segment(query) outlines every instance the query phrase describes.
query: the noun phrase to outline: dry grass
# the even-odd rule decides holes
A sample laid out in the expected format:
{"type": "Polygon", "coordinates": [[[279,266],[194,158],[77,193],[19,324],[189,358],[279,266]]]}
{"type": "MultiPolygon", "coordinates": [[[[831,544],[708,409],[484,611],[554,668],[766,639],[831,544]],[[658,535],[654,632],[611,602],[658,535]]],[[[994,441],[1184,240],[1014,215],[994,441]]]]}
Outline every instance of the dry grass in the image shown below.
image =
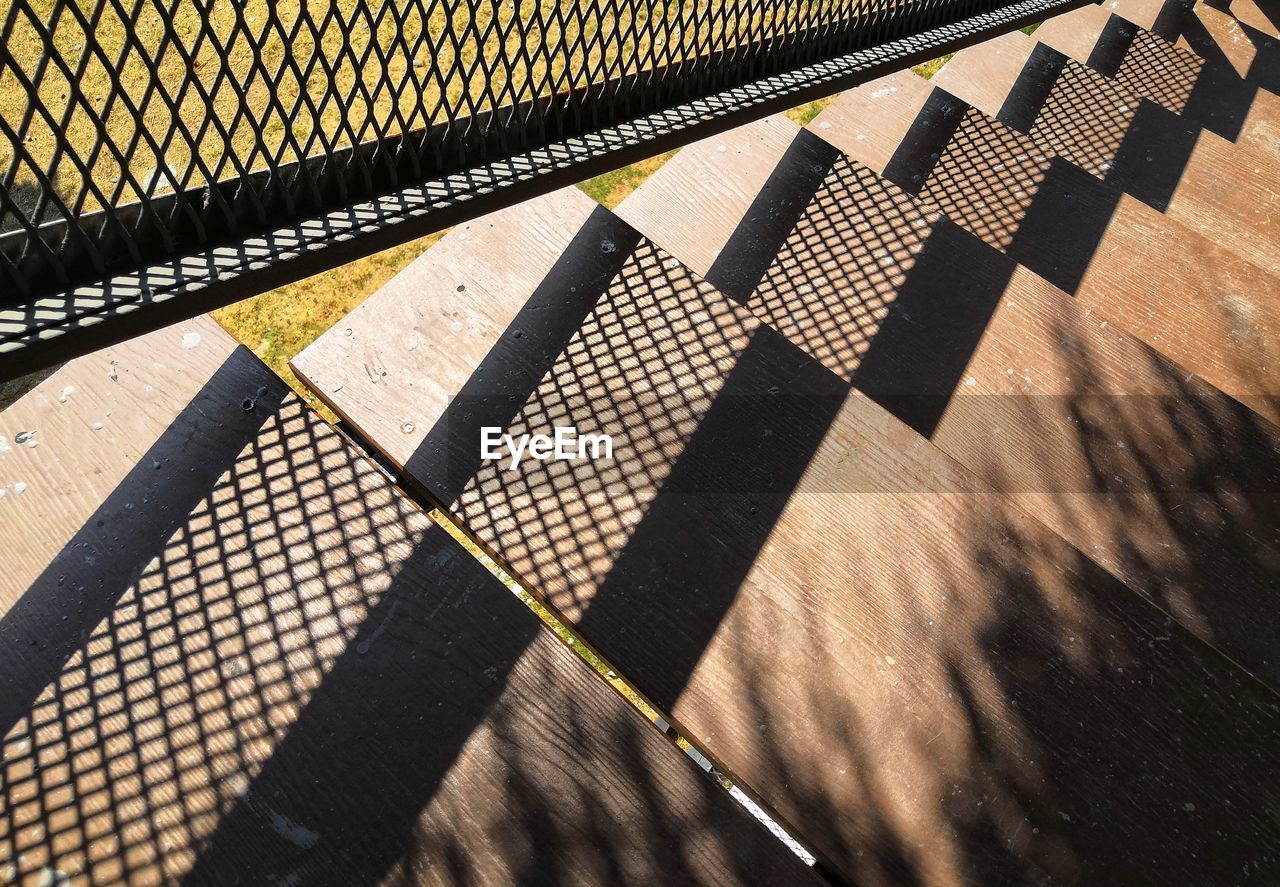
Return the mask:
{"type": "MultiPolygon", "coordinates": [[[[291,284],[214,312],[215,318],[294,388],[305,400],[333,422],[335,418],[289,370],[287,362],[443,235],[442,231],[395,248],[375,254],[320,275],[291,284]]],[[[674,155],[674,150],[579,183],[579,188],[606,207],[613,209],[674,155]]],[[[834,99],[823,98],[786,111],[787,117],[804,126],[834,99]]],[[[949,56],[914,67],[915,72],[927,78],[935,73],[949,56]]]]}
{"type": "Polygon", "coordinates": [[[296,392],[330,421],[337,418],[297,379],[288,366],[288,361],[385,283],[441,237],[442,231],[424,237],[215,311],[213,315],[237,340],[251,349],[270,367],[285,379],[296,392]]]}
{"type": "Polygon", "coordinates": [[[266,0],[217,0],[171,4],[161,16],[147,6],[83,0],[9,0],[0,19],[0,115],[16,124],[17,158],[0,149],[0,168],[15,162],[11,185],[36,195],[44,191],[38,171],[45,172],[73,215],[227,178],[399,133],[600,80],[681,62],[720,47],[795,31],[812,10],[783,5],[773,14],[757,6],[703,19],[692,28],[693,0],[659,5],[600,4],[597,0],[536,0],[518,8],[515,3],[398,4],[392,0],[333,0],[327,3],[266,0]],[[493,62],[501,43],[504,62],[493,62]]]}
{"type": "MultiPolygon", "coordinates": [[[[458,46],[429,47],[445,31],[446,15],[438,7],[428,19],[411,9],[405,22],[406,44],[393,41],[395,22],[360,0],[338,0],[314,30],[298,18],[302,5],[293,0],[209,0],[203,16],[195,4],[177,4],[169,33],[156,14],[125,22],[122,6],[94,15],[95,5],[38,0],[17,0],[8,13],[9,29],[0,48],[11,52],[7,63],[0,57],[0,115],[15,122],[26,118],[27,95],[19,75],[37,77],[41,103],[54,110],[53,120],[30,119],[19,128],[28,162],[18,162],[14,184],[32,189],[33,166],[55,170],[54,186],[75,212],[90,212],[104,202],[125,203],[138,199],[143,189],[159,193],[172,186],[152,172],[168,166],[182,187],[200,164],[215,179],[236,173],[226,159],[238,153],[255,169],[266,164],[259,142],[280,163],[314,152],[316,132],[336,133],[339,145],[370,138],[377,129],[395,132],[424,126],[439,115],[438,99],[458,102],[462,92],[479,95],[482,68],[437,79],[422,60],[433,53],[440,65],[476,60],[480,41],[472,37],[495,17],[502,23],[516,13],[511,5],[463,7],[452,13],[452,25],[467,38],[458,46]],[[84,158],[87,167],[78,168],[58,146],[93,144],[97,116],[104,117],[109,140],[128,149],[133,161],[125,172],[110,148],[84,158]],[[64,59],[83,59],[83,70],[61,71],[45,57],[43,33],[51,21],[54,44],[64,59]],[[330,77],[319,67],[308,73],[296,63],[317,50],[336,61],[330,77]],[[408,87],[396,97],[376,89],[382,70],[408,87]],[[359,64],[366,45],[391,47],[379,64],[359,64]],[[256,120],[245,116],[229,80],[239,82],[256,120]],[[255,51],[247,36],[265,29],[268,36],[255,51]],[[144,51],[160,58],[155,77],[143,59],[144,51]],[[177,120],[174,139],[155,141],[177,120]],[[213,93],[211,115],[202,90],[213,93]],[[86,179],[100,191],[85,190],[86,179]]],[[[319,406],[288,369],[290,359],[440,237],[438,233],[219,310],[214,317],[315,406],[319,406]]],[[[606,207],[613,208],[674,155],[672,151],[588,180],[579,187],[606,207]]],[[[529,90],[540,77],[598,61],[599,45],[586,55],[552,54],[522,73],[490,71],[489,87],[529,90]]],[[[627,30],[651,14],[639,7],[638,21],[602,19],[563,29],[553,24],[563,0],[537,0],[549,43],[564,45],[614,23],[627,30]]],[[[786,113],[803,126],[830,100],[811,102],[786,113]]],[[[652,24],[662,34],[680,14],[681,4],[670,4],[652,24]]],[[[690,52],[691,32],[661,48],[672,58],[690,52]]],[[[0,167],[15,158],[0,155],[0,167]]]]}

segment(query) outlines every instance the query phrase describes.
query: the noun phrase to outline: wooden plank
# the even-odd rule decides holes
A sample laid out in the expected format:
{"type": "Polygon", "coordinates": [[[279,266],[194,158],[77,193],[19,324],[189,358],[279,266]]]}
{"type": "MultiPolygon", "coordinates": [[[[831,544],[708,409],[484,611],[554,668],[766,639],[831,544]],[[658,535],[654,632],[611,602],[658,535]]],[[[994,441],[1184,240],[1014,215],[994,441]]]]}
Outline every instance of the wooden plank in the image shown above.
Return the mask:
{"type": "MultiPolygon", "coordinates": [[[[377,440],[377,445],[393,461],[402,466],[418,448],[430,426],[434,407],[459,393],[481,358],[508,328],[513,332],[524,325],[514,323],[530,294],[546,278],[597,206],[577,189],[563,189],[552,198],[522,204],[521,222],[528,225],[528,233],[513,238],[501,212],[456,227],[379,291],[379,298],[367,300],[292,361],[292,368],[343,417],[362,428],[404,427],[399,437],[377,440]],[[412,377],[401,376],[383,386],[395,348],[432,370],[412,377]],[[470,271],[477,255],[488,257],[492,272],[480,277],[470,271]],[[318,359],[313,356],[342,352],[343,360],[318,359]]],[[[603,242],[595,243],[603,257],[603,242]]]]}
{"type": "Polygon", "coordinates": [[[1280,37],[1280,10],[1277,10],[1273,0],[1231,0],[1229,7],[1230,12],[1237,20],[1261,33],[1273,38],[1280,37]]]}
{"type": "Polygon", "coordinates": [[[1194,20],[1183,19],[1184,25],[1178,34],[1177,45],[1190,49],[1207,58],[1228,61],[1239,75],[1259,85],[1273,94],[1280,93],[1280,44],[1274,36],[1265,36],[1227,13],[1210,8],[1197,6],[1194,20]]]}
{"type": "MultiPolygon", "coordinates": [[[[1050,20],[1035,31],[1035,39],[1115,80],[1125,88],[1231,141],[1245,145],[1275,162],[1280,159],[1280,98],[1237,73],[1226,57],[1202,57],[1124,19],[1101,6],[1088,6],[1050,20]]],[[[1188,11],[1178,14],[1178,23],[1170,25],[1217,48],[1203,22],[1188,11]]],[[[1216,11],[1206,8],[1210,18],[1223,16],[1216,11]]]]}
{"type": "MultiPolygon", "coordinates": [[[[1033,60],[1037,43],[1023,35],[1006,34],[981,43],[982,52],[959,52],[939,70],[930,81],[933,85],[961,98],[990,117],[998,118],[1023,72],[1033,60]],[[951,64],[960,58],[960,64],[951,64]]],[[[1048,77],[1053,77],[1053,68],[1040,62],[1048,77]]]]}
{"type": "MultiPolygon", "coordinates": [[[[1175,46],[1148,31],[1139,31],[1116,76],[1116,81],[1126,88],[1204,126],[1211,131],[1247,148],[1256,155],[1270,158],[1273,165],[1267,169],[1268,181],[1276,182],[1274,163],[1280,158],[1280,97],[1241,76],[1221,61],[1204,59],[1189,50],[1175,46]]],[[[1206,10],[1206,15],[1219,16],[1214,10],[1206,10]]]]}
{"type": "Polygon", "coordinates": [[[736,225],[737,219],[722,221],[710,216],[702,199],[702,191],[713,170],[730,169],[734,174],[724,177],[726,187],[732,188],[736,197],[750,202],[755,197],[768,178],[769,169],[754,160],[758,154],[788,144],[798,130],[798,126],[781,113],[745,125],[735,130],[733,139],[727,141],[716,136],[700,141],[685,162],[669,168],[666,164],[654,174],[662,183],[664,192],[670,196],[671,203],[662,207],[654,207],[641,226],[635,218],[632,223],[647,230],[663,232],[666,240],[682,238],[680,251],[689,268],[699,274],[704,274],[711,266],[736,225]],[[689,216],[701,219],[702,225],[693,237],[687,236],[690,228],[681,221],[689,216]]]}
{"type": "Polygon", "coordinates": [[[1107,5],[1089,5],[1049,19],[1040,25],[1033,34],[1035,39],[1076,60],[1087,63],[1105,33],[1113,15],[1107,5]]]}
{"type": "MultiPolygon", "coordinates": [[[[1259,554],[1277,543],[1274,490],[1280,489],[1280,431],[1130,338],[1058,290],[966,236],[930,202],[914,203],[904,192],[830,150],[830,171],[805,207],[771,236],[769,268],[747,288],[725,290],[835,373],[878,400],[1134,588],[1167,609],[1183,624],[1269,680],[1280,680],[1280,664],[1272,656],[1270,627],[1280,616],[1269,601],[1274,575],[1259,554]],[[1259,497],[1223,498],[1194,479],[1205,471],[1258,483],[1259,497]],[[1176,508],[1208,507],[1223,524],[1214,533],[1182,520],[1176,508]],[[1105,460],[1111,474],[1099,478],[1098,448],[1118,446],[1122,452],[1105,460]],[[1183,416],[1176,432],[1143,412],[1183,416]],[[945,288],[954,306],[932,297],[930,286],[945,288]],[[1196,457],[1183,455],[1191,439],[1196,457]],[[1230,593],[1220,583],[1231,574],[1230,593]]],[[[730,245],[760,250],[762,208],[733,205],[744,221],[730,245]]],[[[777,164],[812,164],[824,148],[805,146],[805,136],[777,164]]],[[[727,248],[723,260],[735,267],[751,263],[727,248]]],[[[635,198],[662,201],[658,192],[635,198]]]]}
{"type": "Polygon", "coordinates": [[[546,631],[523,605],[216,324],[204,317],[69,363],[0,417],[9,448],[0,455],[2,552],[0,638],[4,756],[0,778],[0,874],[13,883],[407,883],[654,883],[658,881],[816,883],[810,871],[546,631]],[[15,430],[35,432],[36,448],[15,443],[15,430]]]}
{"type": "MultiPolygon", "coordinates": [[[[1274,697],[866,396],[856,392],[731,295],[722,295],[621,221],[602,211],[588,215],[563,258],[535,288],[514,294],[487,283],[534,233],[549,207],[523,205],[480,221],[509,252],[433,250],[294,361],[306,378],[350,380],[326,396],[413,479],[430,489],[645,693],[791,826],[840,877],[866,884],[1148,879],[1170,870],[1192,879],[1230,877],[1245,864],[1271,868],[1276,826],[1262,813],[1272,803],[1276,721],[1274,697]],[[434,280],[460,276],[468,289],[527,305],[508,329],[468,352],[476,373],[437,398],[418,381],[438,371],[429,348],[405,349],[377,334],[391,317],[418,317],[412,335],[448,340],[432,304],[434,280]],[[613,460],[478,462],[479,427],[491,421],[518,435],[566,426],[613,435],[613,460]],[[412,428],[373,403],[412,381],[412,428]],[[387,373],[375,383],[343,368],[373,361],[387,373]],[[615,270],[601,283],[595,262],[607,241],[615,270]],[[1237,828],[1215,827],[1229,800],[1237,828]],[[557,341],[547,330],[574,331],[557,341]]],[[[898,230],[892,214],[828,233],[895,284],[897,255],[859,246],[878,226],[898,230]]],[[[877,324],[899,318],[877,310],[830,318],[831,355],[852,355],[877,324]]],[[[753,257],[730,241],[712,270],[739,281],[753,257]]],[[[701,191],[708,204],[743,191],[716,185],[701,191]]],[[[581,198],[560,193],[538,201],[561,206],[581,198]]]]}
{"type": "Polygon", "coordinates": [[[1158,34],[1179,48],[1193,52],[1203,58],[1230,66],[1240,78],[1248,78],[1257,50],[1233,17],[1200,3],[1188,8],[1179,0],[1107,0],[1101,6],[1140,28],[1158,34]],[[1232,35],[1222,29],[1220,22],[1230,22],[1234,26],[1232,35]],[[1228,38],[1225,43],[1220,42],[1224,36],[1228,38]]]}
{"type": "Polygon", "coordinates": [[[1271,168],[1269,159],[1191,125],[1050,48],[1016,32],[958,53],[933,79],[936,85],[1026,133],[1044,148],[1134,196],[1272,274],[1280,270],[1280,199],[1262,171],[1271,168]]]}
{"type": "MultiPolygon", "coordinates": [[[[1162,17],[1176,14],[1180,16],[1185,7],[1185,0],[1105,0],[1100,6],[1147,30],[1157,31],[1162,17]]],[[[1204,8],[1203,3],[1198,3],[1194,5],[1198,11],[1204,8]]]]}
{"type": "MultiPolygon", "coordinates": [[[[6,564],[0,582],[0,608],[9,611],[21,595],[46,571],[68,541],[155,446],[172,421],[197,396],[233,352],[220,328],[206,318],[178,325],[63,368],[2,413],[0,487],[6,494],[0,501],[6,525],[13,529],[6,541],[6,564]],[[20,445],[16,439],[29,433],[32,437],[20,445]]],[[[249,412],[224,435],[193,435],[189,445],[197,453],[207,445],[208,453],[188,464],[224,462],[248,441],[257,416],[249,412]]],[[[242,387],[240,400],[257,398],[255,378],[237,378],[242,387]]],[[[145,495],[159,497],[163,487],[161,469],[145,495]]]]}
{"type": "Polygon", "coordinates": [[[951,220],[1073,295],[1076,301],[1273,421],[1280,421],[1280,313],[1280,283],[1211,241],[1045,152],[1029,138],[964,105],[909,72],[886,77],[843,94],[811,123],[811,130],[853,158],[941,208],[951,220]]]}

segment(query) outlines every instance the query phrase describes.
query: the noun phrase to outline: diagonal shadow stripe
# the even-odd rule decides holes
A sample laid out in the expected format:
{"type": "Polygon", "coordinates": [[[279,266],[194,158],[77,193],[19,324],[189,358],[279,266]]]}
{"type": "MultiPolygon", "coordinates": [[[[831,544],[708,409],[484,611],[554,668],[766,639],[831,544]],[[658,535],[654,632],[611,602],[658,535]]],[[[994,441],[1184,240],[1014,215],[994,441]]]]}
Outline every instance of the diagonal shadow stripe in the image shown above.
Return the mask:
{"type": "Polygon", "coordinates": [[[9,611],[0,620],[0,670],[5,689],[0,698],[0,737],[5,735],[30,712],[38,695],[60,673],[72,655],[84,646],[92,629],[111,613],[124,593],[137,582],[146,566],[162,553],[168,540],[200,502],[210,494],[219,478],[284,400],[288,388],[276,379],[264,388],[257,358],[241,345],[234,351],[9,611]],[[245,392],[243,404],[228,404],[223,393],[229,390],[245,392]],[[68,590],[78,595],[79,607],[67,607],[68,590]],[[205,416],[215,413],[221,421],[213,424],[205,416]],[[166,508],[148,506],[162,501],[166,508]]]}
{"type": "Polygon", "coordinates": [[[706,280],[722,292],[744,305],[758,285],[804,210],[809,204],[839,155],[838,150],[803,130],[793,141],[707,273],[706,280]]]}

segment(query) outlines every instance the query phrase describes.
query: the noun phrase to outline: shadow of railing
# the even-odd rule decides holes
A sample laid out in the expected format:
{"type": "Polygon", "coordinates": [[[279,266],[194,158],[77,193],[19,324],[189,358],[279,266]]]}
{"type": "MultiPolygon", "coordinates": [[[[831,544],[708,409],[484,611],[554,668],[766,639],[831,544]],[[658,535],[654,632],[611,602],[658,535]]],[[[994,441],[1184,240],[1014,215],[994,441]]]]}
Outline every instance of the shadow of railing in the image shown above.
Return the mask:
{"type": "Polygon", "coordinates": [[[999,111],[998,120],[1026,134],[1077,166],[1162,212],[1167,210],[1196,144],[1196,127],[1180,117],[1148,100],[1136,99],[1126,91],[1080,63],[1038,42],[999,111]]]}
{"type": "MultiPolygon", "coordinates": [[[[1280,93],[1280,68],[1275,64],[1280,58],[1280,40],[1258,29],[1262,22],[1250,15],[1247,22],[1236,17],[1228,0],[1213,0],[1205,4],[1231,17],[1240,31],[1256,48],[1256,55],[1246,74],[1247,79],[1274,93],[1280,93]]],[[[1222,52],[1202,28],[1188,21],[1184,5],[1187,0],[1167,0],[1159,16],[1155,30],[1163,36],[1168,34],[1172,40],[1182,35],[1197,53],[1207,58],[1219,58],[1222,52]]],[[[1251,5],[1276,28],[1280,28],[1280,8],[1274,0],[1253,0],[1251,5]]]]}
{"type": "MultiPolygon", "coordinates": [[[[753,288],[733,296],[851,385],[990,480],[988,488],[1009,495],[1034,515],[1059,514],[1047,523],[1072,540],[1115,538],[1114,550],[1094,557],[1271,683],[1280,679],[1272,651],[1280,618],[1272,597],[1280,480],[1276,428],[1247,407],[1211,388],[1154,352],[1132,343],[1143,363],[1126,367],[1120,383],[1115,355],[1097,350],[1099,339],[1080,312],[1064,314],[1050,335],[1040,336],[1033,311],[1022,330],[1006,326],[1000,336],[1024,335],[1033,350],[1045,339],[1059,352],[1054,361],[1070,383],[1005,395],[966,394],[965,372],[1014,276],[1015,258],[1034,268],[1087,268],[1106,220],[1107,199],[1100,182],[1093,212],[1075,213],[1053,243],[1046,223],[1062,197],[1064,179],[1080,171],[1059,160],[1038,168],[1039,157],[1024,157],[1031,170],[1008,163],[1009,181],[987,182],[980,201],[947,201],[951,178],[928,179],[921,203],[803,131],[779,165],[806,165],[820,155],[829,170],[776,252],[772,265],[753,288]],[[1007,257],[958,227],[931,200],[959,212],[966,228],[1007,244],[1007,257]],[[1037,250],[1052,262],[1031,261],[1037,250]],[[949,429],[936,437],[944,414],[949,429]]],[[[763,218],[776,227],[781,214],[764,189],[708,274],[713,281],[751,263],[740,253],[766,241],[752,232],[763,218]]],[[[947,159],[1000,155],[998,125],[967,125],[962,142],[944,146],[947,159]]],[[[1088,205],[1087,193],[1070,188],[1075,201],[1088,205]]]]}
{"type": "MultiPolygon", "coordinates": [[[[1002,122],[994,120],[941,89],[934,88],[883,171],[885,178],[926,204],[934,206],[965,229],[1070,295],[1085,294],[1088,307],[1143,335],[1175,358],[1202,362],[1194,366],[1268,419],[1275,417],[1280,400],[1274,395],[1268,335],[1250,319],[1258,312],[1254,297],[1270,302],[1263,269],[1231,256],[1220,235],[1184,245],[1211,266],[1227,263],[1215,280],[1171,257],[1138,271],[1129,250],[1152,256],[1152,225],[1122,203],[1122,191],[1002,122]],[[1195,308],[1230,318],[1229,346],[1213,354],[1171,334],[1172,300],[1182,294],[1189,279],[1203,289],[1190,297],[1195,308]],[[1105,239],[1109,244],[1103,262],[1096,262],[1105,239]],[[1121,289],[1114,298],[1107,291],[1121,289]]],[[[1154,231],[1160,241],[1174,242],[1179,227],[1154,231]]],[[[1038,112],[1032,104],[1024,117],[1032,120],[1038,112]]],[[[1228,331],[1217,329],[1206,335],[1221,336],[1228,331]]]]}
{"type": "Polygon", "coordinates": [[[1262,12],[1275,28],[1280,29],[1280,7],[1277,6],[1276,0],[1254,0],[1254,5],[1262,12]]]}
{"type": "Polygon", "coordinates": [[[1170,0],[1159,13],[1150,32],[1117,15],[1110,16],[1087,62],[1089,66],[1139,95],[1149,98],[1198,126],[1232,141],[1237,141],[1258,93],[1259,85],[1238,74],[1199,18],[1192,11],[1193,4],[1170,0]],[[1175,47],[1181,37],[1195,49],[1194,53],[1175,47]]]}
{"type": "MultiPolygon", "coordinates": [[[[172,538],[214,487],[217,480],[244,447],[255,441],[264,418],[280,406],[284,393],[277,387],[264,395],[253,409],[231,414],[217,398],[241,375],[235,357],[224,364],[73,537],[14,605],[0,617],[0,667],[5,675],[5,694],[0,706],[0,736],[8,735],[28,713],[51,678],[121,605],[121,601],[138,582],[140,565],[152,564],[162,573],[172,538]],[[206,415],[215,411],[228,417],[215,434],[208,433],[206,415]],[[75,595],[76,608],[69,612],[63,599],[67,591],[75,595]]],[[[192,564],[205,553],[194,546],[184,554],[192,564]]]]}
{"type": "Polygon", "coordinates": [[[5,717],[0,775],[0,872],[15,882],[68,878],[93,885],[137,882],[371,884],[393,879],[486,883],[496,876],[527,883],[734,879],[791,882],[805,869],[729,801],[728,796],[575,660],[502,585],[334,433],[241,348],[232,354],[0,622],[5,717]]]}
{"type": "MultiPolygon", "coordinates": [[[[832,873],[865,883],[1176,877],[1207,883],[1274,875],[1277,704],[1273,693],[1212,648],[1245,638],[1273,650],[1278,431],[1149,352],[1142,368],[1166,387],[1154,398],[1120,396],[1085,377],[1070,395],[978,397],[955,394],[1017,271],[1013,261],[807,135],[787,155],[784,188],[767,188],[710,273],[723,295],[604,210],[596,211],[406,466],[406,482],[437,497],[645,694],[691,733],[814,848],[832,873]],[[614,437],[612,461],[478,461],[476,430],[492,423],[515,437],[566,425],[614,437]],[[1024,514],[1021,503],[1070,531],[1083,497],[1158,610],[1024,514]],[[976,441],[968,474],[866,403],[867,397],[927,438],[976,441]],[[872,465],[852,436],[857,430],[891,450],[887,465],[872,465]],[[1019,415],[1019,440],[988,449],[991,428],[1019,415]],[[904,468],[922,451],[939,474],[904,468]]],[[[80,861],[94,883],[159,874],[200,884],[269,877],[349,885],[399,876],[481,881],[485,861],[536,861],[522,876],[554,882],[582,873],[562,860],[580,847],[609,862],[595,880],[697,879],[701,857],[686,835],[728,826],[710,782],[683,823],[670,821],[667,786],[641,776],[626,823],[601,818],[619,787],[608,760],[654,761],[627,726],[586,706],[551,712],[541,688],[556,673],[519,603],[476,605],[488,575],[447,546],[292,400],[262,420],[252,407],[232,465],[203,465],[181,488],[188,511],[136,530],[126,563],[152,562],[98,597],[96,608],[62,630],[47,582],[17,612],[12,630],[26,644],[52,626],[63,634],[25,673],[6,748],[0,844],[25,876],[62,857],[80,861]],[[599,737],[567,775],[527,740],[556,720],[563,735],[599,737]],[[529,773],[564,783],[573,817],[556,820],[529,773]],[[517,824],[495,837],[461,774],[482,780],[487,805],[517,824]],[[438,586],[430,577],[446,566],[456,581],[438,586]]],[[[1061,317],[1051,343],[1073,367],[1107,359],[1061,317]]],[[[133,477],[108,503],[136,501],[133,477]]],[[[753,860],[738,856],[728,868],[746,880],[753,860]]],[[[1273,679],[1269,658],[1248,667],[1273,679]]]]}
{"type": "MultiPolygon", "coordinates": [[[[708,275],[727,299],[619,221],[597,211],[406,466],[406,475],[440,497],[466,526],[692,737],[714,722],[732,737],[707,747],[844,878],[904,882],[956,875],[975,880],[1081,877],[1104,870],[1142,881],[1151,861],[1213,881],[1276,837],[1263,812],[1271,800],[1243,771],[1276,772],[1274,695],[1211,646],[1265,653],[1274,624],[1271,570],[1280,468],[1271,452],[1278,432],[1263,420],[1149,352],[1139,374],[1157,375],[1166,387],[1154,396],[1124,395],[1083,378],[1075,395],[973,397],[955,393],[1017,268],[1013,261],[808,136],[799,139],[708,275]],[[876,490],[813,467],[841,452],[833,430],[850,400],[867,396],[927,437],[951,427],[990,428],[1009,415],[1026,413],[1043,427],[981,460],[966,489],[909,475],[876,490]],[[564,426],[614,436],[614,459],[603,464],[527,460],[515,468],[476,459],[477,429],[492,420],[515,438],[564,426]],[[1110,573],[1024,516],[1036,496],[1066,503],[1080,495],[1109,503],[1089,513],[1119,539],[1156,526],[1110,573]],[[739,624],[754,605],[802,620],[812,669],[798,682],[739,624]],[[944,517],[921,518],[921,535],[863,549],[859,515],[887,492],[906,502],[935,496],[944,517]],[[852,690],[884,664],[868,652],[904,640],[922,643],[897,703],[861,704],[852,690]],[[856,636],[822,600],[866,567],[872,561],[896,580],[865,605],[866,635],[856,636]],[[836,561],[811,589],[773,584],[757,571],[767,550],[772,558],[836,561]],[[1225,736],[1187,712],[1223,704],[1252,739],[1225,736]],[[824,537],[794,535],[795,514],[817,507],[829,515],[824,537]],[[1246,830],[1218,841],[1210,822],[1227,810],[1248,809],[1246,830]],[[872,739],[899,728],[924,775],[906,776],[896,758],[904,746],[872,739]],[[968,530],[933,551],[927,532],[943,532],[954,506],[968,530]],[[893,724],[930,722],[945,739],[935,755],[926,733],[893,724]],[[1129,580],[1192,630],[1142,600],[1112,574],[1129,580]],[[829,754],[816,772],[801,765],[817,747],[829,754]],[[1089,473],[1059,472],[1057,458],[1075,466],[1083,452],[1089,473]],[[785,718],[801,726],[780,740],[771,726],[785,718]],[[1123,464],[1102,456],[1122,443],[1133,448],[1123,464]],[[1125,738],[1131,716],[1143,722],[1136,745],[1125,738]],[[1115,796],[1117,778],[1132,779],[1132,793],[1115,796]],[[1237,495],[1245,477],[1253,477],[1258,494],[1237,495]],[[912,803],[893,780],[921,789],[912,803]],[[1113,836],[1096,832],[1103,821],[1119,823],[1113,836]],[[1187,853],[1168,851],[1175,832],[1187,853]],[[945,850],[922,850],[926,835],[945,850]]],[[[1057,347],[1072,366],[1094,360],[1088,338],[1058,330],[1057,347]]],[[[1248,666],[1273,678],[1267,655],[1248,666]]]]}

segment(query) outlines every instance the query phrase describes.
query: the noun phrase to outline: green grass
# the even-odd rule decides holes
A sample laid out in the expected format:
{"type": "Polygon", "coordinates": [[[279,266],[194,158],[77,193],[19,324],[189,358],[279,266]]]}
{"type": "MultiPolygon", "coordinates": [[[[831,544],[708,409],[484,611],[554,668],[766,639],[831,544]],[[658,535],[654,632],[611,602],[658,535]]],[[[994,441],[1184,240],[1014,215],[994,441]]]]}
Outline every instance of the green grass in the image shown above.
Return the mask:
{"type": "Polygon", "coordinates": [[[913,67],[913,71],[926,79],[930,79],[941,69],[943,65],[953,57],[955,53],[949,53],[943,56],[913,67]]]}
{"type": "Polygon", "coordinates": [[[786,116],[799,125],[804,126],[810,122],[833,101],[834,97],[825,97],[785,111],[786,116]]]}

